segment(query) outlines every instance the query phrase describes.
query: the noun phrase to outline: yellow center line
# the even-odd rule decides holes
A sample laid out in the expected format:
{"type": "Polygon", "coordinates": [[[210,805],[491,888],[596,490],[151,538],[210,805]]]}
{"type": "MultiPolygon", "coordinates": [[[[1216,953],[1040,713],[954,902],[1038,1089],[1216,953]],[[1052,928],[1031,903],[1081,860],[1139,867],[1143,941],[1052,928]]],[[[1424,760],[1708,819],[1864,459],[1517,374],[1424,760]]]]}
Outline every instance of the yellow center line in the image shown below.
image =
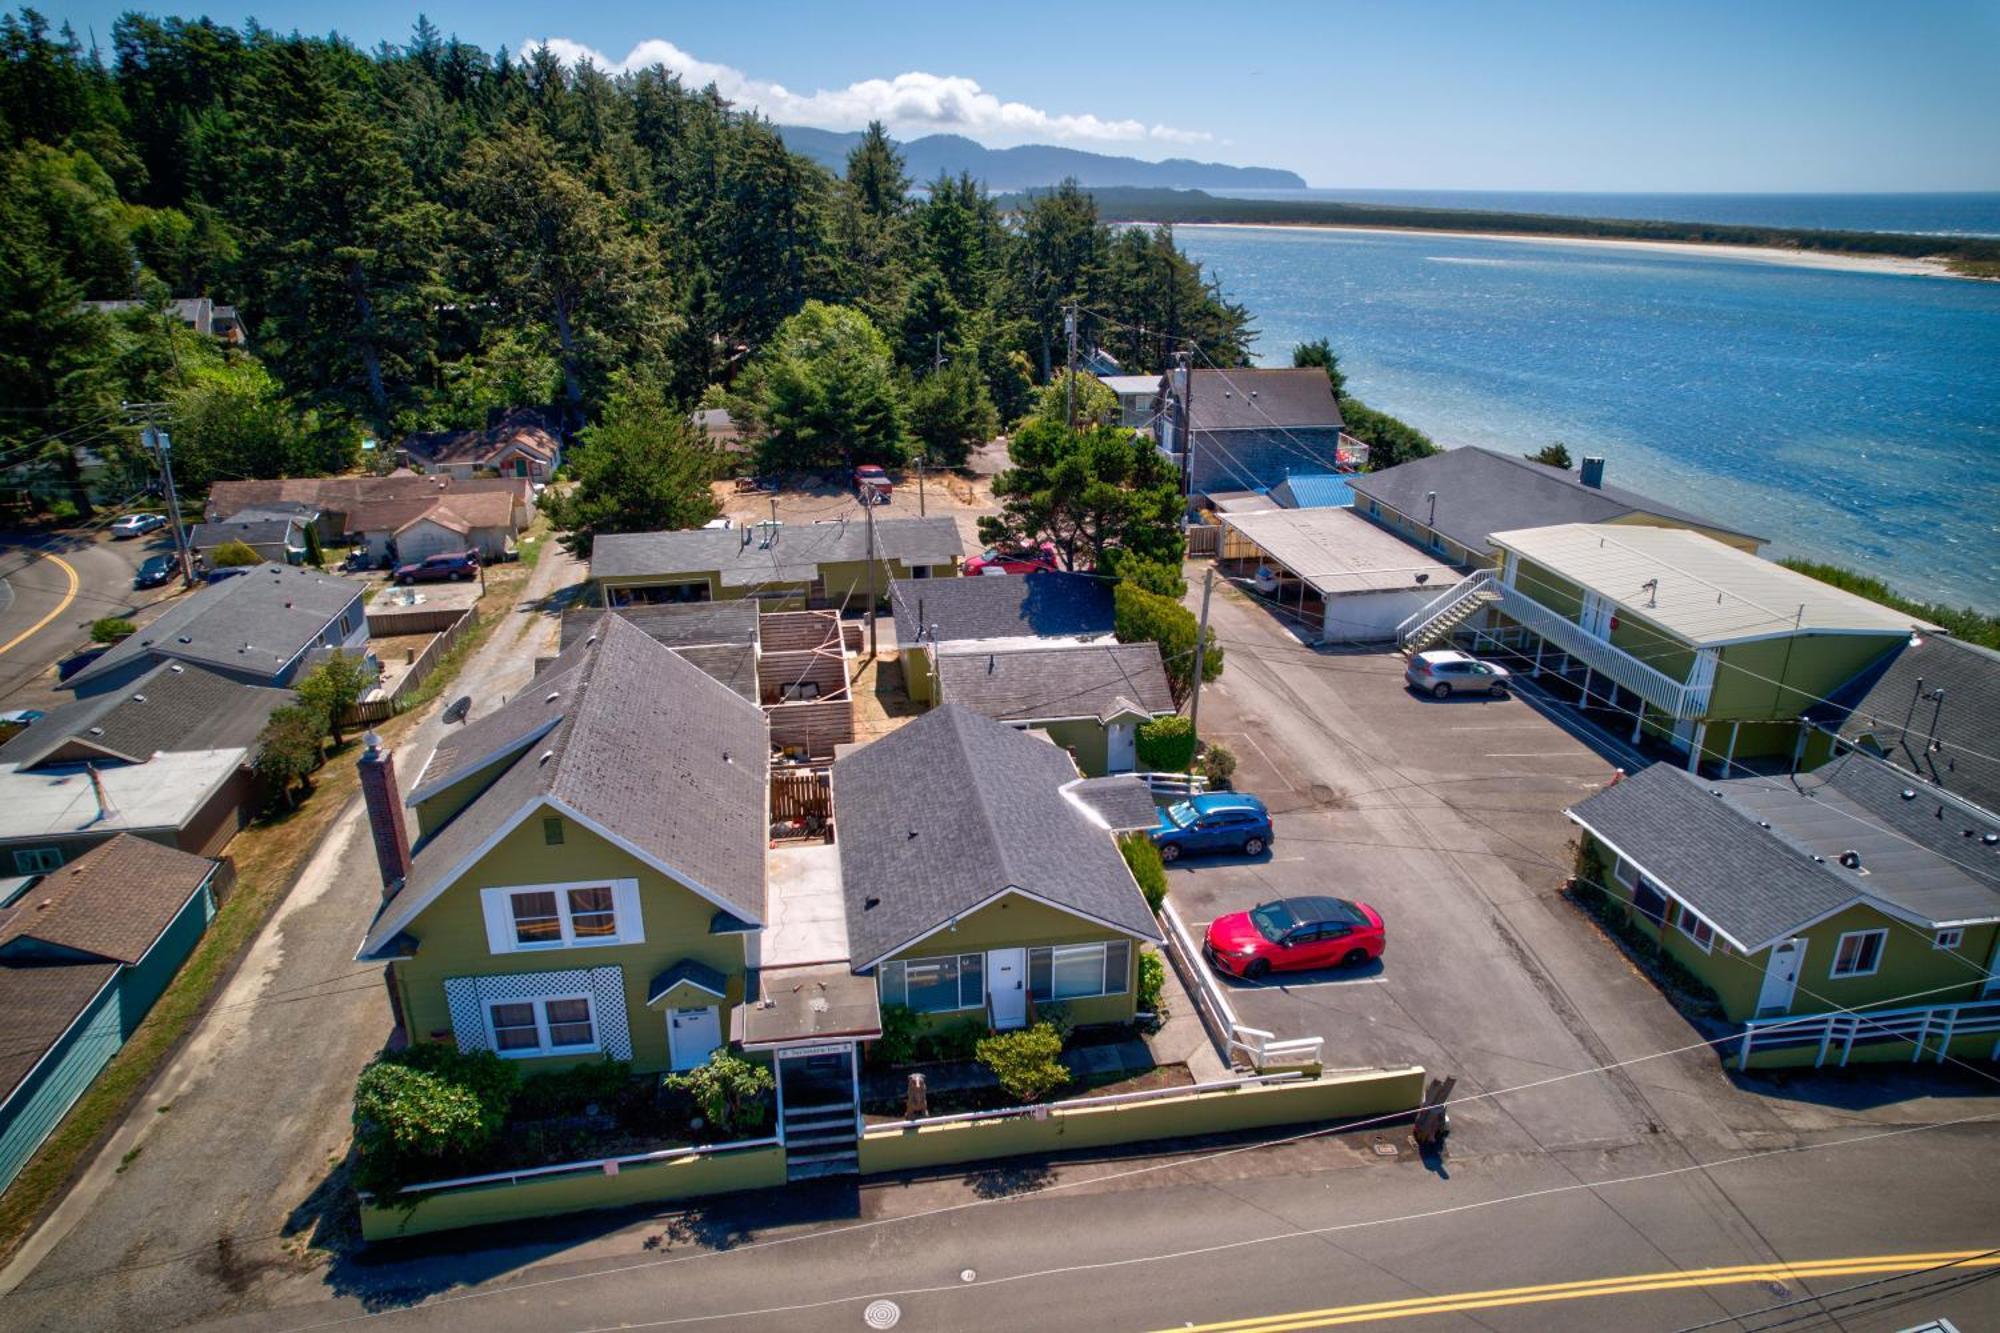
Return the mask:
{"type": "Polygon", "coordinates": [[[2000,1268],[2000,1256],[1979,1250],[1935,1253],[1868,1256],[1784,1264],[1765,1264],[1666,1272],[1411,1298],[1239,1319],[1161,1331],[1165,1333],[1278,1333],[1376,1321],[1627,1294],[1802,1279],[1904,1273],[1940,1267],[2000,1268]]]}
{"type": "Polygon", "coordinates": [[[75,569],[60,557],[44,552],[34,552],[41,558],[52,562],[62,569],[67,576],[68,586],[60,602],[49,612],[32,626],[19,634],[0,647],[0,654],[4,654],[41,630],[65,611],[74,600],[80,585],[80,579],[75,569]]]}

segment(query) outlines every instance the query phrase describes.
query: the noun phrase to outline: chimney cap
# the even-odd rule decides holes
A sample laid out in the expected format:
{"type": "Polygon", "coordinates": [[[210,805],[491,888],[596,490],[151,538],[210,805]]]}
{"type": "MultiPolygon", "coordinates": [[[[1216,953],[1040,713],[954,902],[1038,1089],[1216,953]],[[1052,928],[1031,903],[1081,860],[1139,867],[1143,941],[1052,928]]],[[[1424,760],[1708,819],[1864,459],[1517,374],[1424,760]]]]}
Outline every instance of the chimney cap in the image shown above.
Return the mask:
{"type": "Polygon", "coordinates": [[[363,740],[366,750],[369,754],[379,753],[381,746],[381,738],[375,730],[371,729],[364,734],[363,740]]]}

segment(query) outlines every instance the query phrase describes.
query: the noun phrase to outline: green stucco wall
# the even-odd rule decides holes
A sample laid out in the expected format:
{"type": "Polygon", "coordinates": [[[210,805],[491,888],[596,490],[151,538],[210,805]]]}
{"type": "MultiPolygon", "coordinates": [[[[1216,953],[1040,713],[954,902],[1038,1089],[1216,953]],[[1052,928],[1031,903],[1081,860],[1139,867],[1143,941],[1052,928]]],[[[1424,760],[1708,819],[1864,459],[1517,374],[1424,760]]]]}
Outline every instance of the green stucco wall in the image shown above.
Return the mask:
{"type": "Polygon", "coordinates": [[[600,1169],[428,1193],[411,1209],[391,1204],[364,1202],[360,1209],[363,1239],[374,1242],[475,1226],[642,1203],[672,1200],[784,1185],[787,1173],[784,1149],[774,1146],[675,1158],[654,1163],[624,1165],[616,1176],[605,1175],[600,1169]]]}
{"type": "MultiPolygon", "coordinates": [[[[645,1005],[649,980],[677,960],[689,957],[720,970],[729,980],[722,1016],[725,1033],[729,1010],[742,1001],[745,966],[742,936],[707,933],[716,905],[566,819],[564,843],[546,845],[541,814],[532,814],[437,900],[418,914],[407,930],[420,941],[416,957],[395,962],[412,1039],[427,1040],[452,1028],[443,985],[447,978],[515,974],[575,968],[614,966],[622,967],[635,1067],[645,1072],[669,1066],[664,1010],[645,1005]],[[483,888],[594,880],[637,879],[645,937],[644,943],[499,954],[489,953],[479,890],[483,888]]],[[[602,1058],[594,1055],[522,1059],[525,1072],[602,1058]]]]}
{"type": "MultiPolygon", "coordinates": [[[[1023,897],[1011,894],[959,920],[956,931],[943,931],[893,955],[892,959],[928,958],[961,953],[984,953],[992,949],[1084,943],[1130,938],[1108,928],[1023,897]]],[[[1136,972],[1140,942],[1134,939],[1129,954],[1126,993],[1065,1001],[1075,1022],[1082,1024],[1129,1022],[1136,1011],[1136,972]]],[[[976,1009],[926,1016],[933,1027],[984,1015],[976,1009]]],[[[1130,892],[1139,895],[1135,883],[1130,892]]]]}
{"type": "Polygon", "coordinates": [[[1710,708],[1710,718],[1794,718],[1817,702],[1815,697],[1831,694],[1888,653],[1907,642],[1907,634],[1871,635],[1807,635],[1725,646],[1721,651],[1710,708]]]}
{"type": "Polygon", "coordinates": [[[1334,1075],[1288,1083],[1202,1093],[1124,1105],[1052,1109],[1047,1118],[1011,1117],[902,1129],[882,1129],[865,1134],[858,1147],[863,1174],[926,1168],[1005,1156],[1093,1148],[1158,1139],[1395,1114],[1414,1110],[1421,1102],[1426,1071],[1415,1067],[1334,1075]]]}

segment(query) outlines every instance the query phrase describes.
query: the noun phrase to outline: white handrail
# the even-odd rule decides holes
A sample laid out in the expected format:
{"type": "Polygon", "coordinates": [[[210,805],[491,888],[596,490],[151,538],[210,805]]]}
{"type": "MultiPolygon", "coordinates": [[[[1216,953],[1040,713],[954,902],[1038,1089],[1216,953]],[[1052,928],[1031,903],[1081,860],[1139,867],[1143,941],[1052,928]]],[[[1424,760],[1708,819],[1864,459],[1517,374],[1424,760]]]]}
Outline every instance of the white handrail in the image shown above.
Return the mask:
{"type": "Polygon", "coordinates": [[[1945,1061],[1951,1041],[1958,1037],[2000,1034],[2000,997],[1945,1004],[1881,1010],[1846,1010],[1745,1021],[1738,1048],[1738,1065],[1743,1067],[1758,1048],[1808,1045],[1817,1041],[1819,1049],[1813,1064],[1823,1066],[1831,1055],[1837,1054],[1837,1065],[1845,1066],[1855,1045],[1875,1041],[1909,1041],[1912,1045],[1911,1063],[1923,1059],[1932,1040],[1936,1040],[1935,1061],[1945,1061]]]}
{"type": "Polygon", "coordinates": [[[1479,591],[1481,585],[1489,585],[1493,583],[1490,571],[1480,570],[1467,576],[1400,622],[1395,631],[1397,641],[1401,643],[1415,628],[1434,618],[1433,613],[1444,614],[1438,608],[1448,603],[1453,605],[1479,591]]]}
{"type": "MultiPolygon", "coordinates": [[[[546,1166],[414,1184],[402,1187],[397,1193],[404,1195],[493,1183],[518,1183],[521,1179],[594,1170],[601,1172],[608,1165],[632,1165],[780,1145],[780,1141],[776,1136],[763,1139],[704,1145],[689,1145],[646,1153],[562,1163],[546,1166]]],[[[364,1201],[372,1200],[372,1195],[362,1191],[361,1196],[364,1201]]]]}
{"type": "Polygon", "coordinates": [[[1127,1093],[1070,1099],[1059,1102],[1021,1105],[996,1110],[956,1113],[934,1117],[880,1122],[867,1126],[864,1132],[901,1131],[946,1124],[1006,1118],[1100,1106],[1121,1105],[1294,1081],[1305,1078],[1298,1070],[1269,1074],[1256,1074],[1228,1080],[1219,1080],[1179,1087],[1150,1089],[1127,1093]]]}
{"type": "Polygon", "coordinates": [[[1667,675],[1515,589],[1499,585],[1499,611],[1571,656],[1588,663],[1594,670],[1638,694],[1676,719],[1694,715],[1690,709],[1696,693],[1684,682],[1667,675]]]}

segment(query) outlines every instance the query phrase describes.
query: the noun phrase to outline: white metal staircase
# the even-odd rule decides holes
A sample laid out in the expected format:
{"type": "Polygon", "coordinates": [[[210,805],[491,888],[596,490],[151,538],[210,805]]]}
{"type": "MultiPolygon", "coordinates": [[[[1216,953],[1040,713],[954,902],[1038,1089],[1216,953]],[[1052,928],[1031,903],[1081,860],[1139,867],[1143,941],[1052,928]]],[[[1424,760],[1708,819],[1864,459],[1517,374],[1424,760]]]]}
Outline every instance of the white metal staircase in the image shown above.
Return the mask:
{"type": "Polygon", "coordinates": [[[1470,575],[1444,592],[1399,624],[1396,634],[1399,650],[1406,656],[1412,656],[1449,637],[1456,628],[1483,610],[1501,601],[1501,595],[1489,571],[1482,570],[1470,575]]]}

